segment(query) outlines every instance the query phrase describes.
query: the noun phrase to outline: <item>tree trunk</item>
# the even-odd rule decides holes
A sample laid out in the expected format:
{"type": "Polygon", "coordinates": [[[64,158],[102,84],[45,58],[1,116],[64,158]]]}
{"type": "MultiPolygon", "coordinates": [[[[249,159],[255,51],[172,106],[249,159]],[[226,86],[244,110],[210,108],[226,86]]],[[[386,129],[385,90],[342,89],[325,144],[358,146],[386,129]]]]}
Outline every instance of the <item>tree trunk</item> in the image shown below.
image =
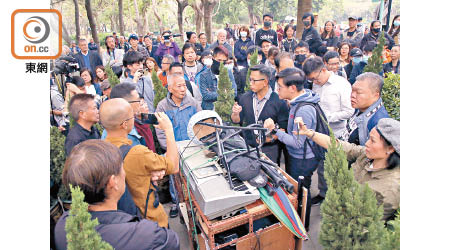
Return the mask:
{"type": "Polygon", "coordinates": [[[137,26],[137,31],[138,35],[143,35],[144,31],[143,33],[143,26],[141,17],[139,13],[138,5],[137,4],[137,0],[134,0],[134,5],[136,18],[133,20],[136,22],[137,26]]]}
{"type": "Polygon", "coordinates": [[[297,39],[301,39],[304,28],[304,26],[302,20],[303,15],[308,12],[312,12],[312,0],[298,0],[297,15],[297,24],[296,35],[297,39]]]}
{"type": "Polygon", "coordinates": [[[203,6],[204,22],[205,32],[207,39],[208,43],[212,43],[212,13],[214,8],[217,3],[217,0],[202,0],[203,6]]]}
{"type": "Polygon", "coordinates": [[[144,33],[142,34],[144,37],[149,30],[148,23],[147,13],[147,9],[150,3],[147,1],[143,1],[143,4],[141,9],[143,25],[143,29],[144,33]]]}
{"type": "Polygon", "coordinates": [[[183,12],[185,8],[188,4],[188,1],[186,0],[176,0],[177,4],[177,20],[179,29],[179,33],[184,37],[183,26],[183,12]]]}
{"type": "Polygon", "coordinates": [[[124,36],[125,35],[124,33],[124,29],[123,12],[123,0],[118,0],[119,18],[118,16],[119,20],[119,29],[120,35],[124,36]]]}
{"type": "Polygon", "coordinates": [[[70,46],[71,44],[71,39],[68,32],[67,31],[66,27],[65,26],[63,22],[62,25],[62,31],[63,31],[62,33],[64,41],[70,46]]]}
{"type": "Polygon", "coordinates": [[[95,43],[99,46],[100,46],[98,37],[96,25],[93,15],[91,7],[91,1],[89,0],[85,0],[85,6],[89,23],[89,25],[91,29],[92,38],[93,38],[95,43]]]}
{"type": "Polygon", "coordinates": [[[162,33],[164,29],[161,17],[158,14],[156,10],[157,4],[156,5],[156,0],[152,0],[152,7],[154,15],[156,18],[158,23],[158,27],[161,34],[162,33]]]}
{"type": "Polygon", "coordinates": [[[255,17],[253,5],[252,1],[247,1],[247,6],[249,18],[249,24],[252,25],[254,24],[256,20],[255,21],[255,17]]]}
{"type": "Polygon", "coordinates": [[[110,17],[110,23],[111,31],[114,32],[115,32],[116,28],[115,30],[114,18],[115,20],[113,13],[110,17]]]}
{"type": "Polygon", "coordinates": [[[193,1],[191,4],[191,6],[194,10],[195,15],[194,19],[195,18],[196,31],[197,35],[200,33],[201,33],[202,25],[202,21],[204,16],[203,13],[203,6],[201,2],[197,1],[193,1]]]}
{"type": "Polygon", "coordinates": [[[75,21],[76,37],[75,37],[77,44],[80,38],[80,32],[81,34],[80,27],[80,16],[79,9],[78,0],[73,0],[75,8],[75,21]]]}

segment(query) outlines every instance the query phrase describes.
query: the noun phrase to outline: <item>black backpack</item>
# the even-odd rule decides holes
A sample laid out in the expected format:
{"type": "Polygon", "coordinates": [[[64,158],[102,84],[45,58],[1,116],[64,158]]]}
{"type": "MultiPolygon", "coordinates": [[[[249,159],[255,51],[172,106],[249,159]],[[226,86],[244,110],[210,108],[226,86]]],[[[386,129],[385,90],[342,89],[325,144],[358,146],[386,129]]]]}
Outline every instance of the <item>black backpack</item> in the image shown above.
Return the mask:
{"type": "MultiPolygon", "coordinates": [[[[146,218],[149,199],[150,194],[155,191],[155,200],[153,204],[155,208],[160,205],[159,204],[158,190],[156,186],[154,190],[150,188],[147,194],[145,208],[143,217],[141,215],[138,208],[135,204],[131,194],[128,189],[127,184],[126,185],[125,191],[124,193],[120,199],[118,203],[118,209],[128,213],[129,214],[136,216],[140,217],[138,218],[146,218]]],[[[133,146],[125,144],[119,147],[122,155],[122,159],[125,160],[125,158],[133,146]]]]}
{"type": "MultiPolygon", "coordinates": [[[[330,135],[330,132],[328,122],[326,116],[321,108],[318,103],[306,102],[299,102],[295,108],[294,117],[300,107],[307,105],[313,106],[316,112],[316,126],[315,131],[323,134],[330,135]]],[[[306,156],[306,153],[307,145],[311,148],[314,155],[317,160],[321,161],[325,159],[325,154],[327,151],[326,149],[320,146],[315,143],[311,142],[309,138],[306,138],[305,142],[303,146],[304,151],[303,154],[304,160],[306,156]]]]}

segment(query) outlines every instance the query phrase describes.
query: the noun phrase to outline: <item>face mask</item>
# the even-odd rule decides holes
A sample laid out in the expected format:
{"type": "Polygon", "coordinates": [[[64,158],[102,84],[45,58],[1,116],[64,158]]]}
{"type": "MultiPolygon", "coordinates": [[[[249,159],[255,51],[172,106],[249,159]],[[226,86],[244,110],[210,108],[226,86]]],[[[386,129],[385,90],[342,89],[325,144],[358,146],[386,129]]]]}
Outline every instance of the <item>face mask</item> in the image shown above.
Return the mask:
{"type": "Polygon", "coordinates": [[[302,54],[297,55],[295,56],[295,60],[296,62],[301,64],[302,63],[303,63],[306,58],[306,55],[302,54]]]}
{"type": "Polygon", "coordinates": [[[242,37],[246,37],[247,36],[247,32],[240,32],[240,36],[242,37]]]}
{"type": "Polygon", "coordinates": [[[208,66],[206,67],[211,67],[212,63],[213,65],[213,60],[210,58],[208,58],[204,60],[204,65],[208,66]]]}
{"type": "Polygon", "coordinates": [[[271,22],[269,21],[264,21],[264,27],[270,27],[271,26],[271,22]]]}
{"type": "Polygon", "coordinates": [[[164,40],[164,43],[170,43],[170,40],[164,40]]]}
{"type": "Polygon", "coordinates": [[[369,58],[369,56],[365,55],[364,55],[362,59],[363,62],[367,63],[369,58]]]}
{"type": "Polygon", "coordinates": [[[311,22],[309,21],[303,21],[304,26],[307,27],[311,25],[311,22]]]}
{"type": "Polygon", "coordinates": [[[228,70],[232,70],[233,68],[233,64],[226,64],[224,65],[228,70]]]}
{"type": "Polygon", "coordinates": [[[213,74],[217,75],[219,74],[219,70],[220,64],[219,62],[213,59],[213,62],[211,66],[211,70],[213,74]]]}
{"type": "Polygon", "coordinates": [[[400,27],[400,21],[394,21],[394,26],[398,27],[399,25],[400,27]]]}
{"type": "Polygon", "coordinates": [[[362,57],[354,57],[353,60],[353,62],[355,65],[361,62],[362,61],[362,57]]]}
{"type": "Polygon", "coordinates": [[[380,28],[374,28],[373,31],[375,33],[379,33],[380,32],[380,28]]]}

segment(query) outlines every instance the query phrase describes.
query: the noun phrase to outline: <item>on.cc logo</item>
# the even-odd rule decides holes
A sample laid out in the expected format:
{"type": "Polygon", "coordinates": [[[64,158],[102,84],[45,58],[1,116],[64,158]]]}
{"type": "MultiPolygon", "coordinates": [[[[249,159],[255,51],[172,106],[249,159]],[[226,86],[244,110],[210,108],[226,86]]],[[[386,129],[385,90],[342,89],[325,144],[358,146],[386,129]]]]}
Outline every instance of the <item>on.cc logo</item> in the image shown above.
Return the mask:
{"type": "Polygon", "coordinates": [[[50,27],[47,21],[44,19],[38,16],[35,16],[28,18],[23,27],[24,38],[29,42],[35,44],[41,43],[45,41],[48,37],[50,33],[50,27]],[[34,33],[35,34],[30,34],[30,30],[34,33]]]}

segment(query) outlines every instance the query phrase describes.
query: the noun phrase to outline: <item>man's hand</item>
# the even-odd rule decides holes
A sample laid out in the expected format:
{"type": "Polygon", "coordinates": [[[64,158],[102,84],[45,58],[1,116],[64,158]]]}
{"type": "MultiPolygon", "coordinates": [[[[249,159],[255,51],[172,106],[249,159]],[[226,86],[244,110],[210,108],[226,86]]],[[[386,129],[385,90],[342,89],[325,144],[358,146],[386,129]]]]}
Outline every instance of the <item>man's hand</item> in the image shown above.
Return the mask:
{"type": "Polygon", "coordinates": [[[75,84],[71,83],[67,82],[69,83],[66,83],[67,90],[72,93],[75,94],[83,93],[82,92],[75,84]]]}
{"type": "Polygon", "coordinates": [[[172,124],[168,116],[163,112],[156,112],[155,115],[157,119],[159,124],[158,125],[154,125],[154,127],[160,129],[164,131],[173,130],[172,124]]]}
{"type": "Polygon", "coordinates": [[[163,179],[163,178],[165,174],[165,170],[161,170],[157,171],[153,171],[149,174],[151,174],[151,180],[154,186],[157,186],[157,181],[163,179]]]}
{"type": "Polygon", "coordinates": [[[310,133],[311,132],[304,123],[301,117],[296,117],[294,120],[294,125],[295,123],[297,127],[298,126],[299,129],[297,133],[297,131],[293,131],[293,132],[296,136],[298,134],[303,135],[307,135],[307,137],[310,133]]]}
{"type": "Polygon", "coordinates": [[[237,104],[239,103],[235,102],[232,108],[232,113],[235,114],[239,114],[242,110],[242,106],[241,106],[237,104]]]}
{"type": "Polygon", "coordinates": [[[137,70],[134,75],[133,80],[134,83],[138,83],[137,82],[141,77],[143,75],[143,71],[141,70],[137,70]]]}
{"type": "Polygon", "coordinates": [[[269,132],[273,130],[275,128],[275,124],[273,120],[270,118],[269,118],[265,120],[264,123],[264,128],[270,129],[269,130],[269,132]]]}

